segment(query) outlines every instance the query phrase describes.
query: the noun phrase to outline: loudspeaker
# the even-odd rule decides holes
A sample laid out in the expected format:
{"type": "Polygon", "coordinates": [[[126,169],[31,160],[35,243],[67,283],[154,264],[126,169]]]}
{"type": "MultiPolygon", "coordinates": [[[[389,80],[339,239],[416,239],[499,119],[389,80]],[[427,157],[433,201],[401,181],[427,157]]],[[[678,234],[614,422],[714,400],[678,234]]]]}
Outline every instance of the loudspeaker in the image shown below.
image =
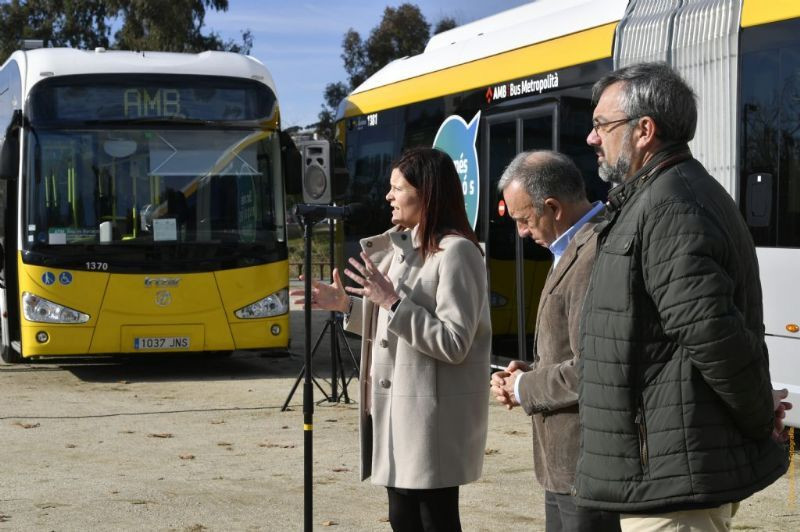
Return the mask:
{"type": "Polygon", "coordinates": [[[319,204],[329,204],[333,201],[332,188],[331,155],[330,143],[326,140],[309,140],[298,143],[298,147],[302,155],[302,190],[304,203],[319,204]]]}

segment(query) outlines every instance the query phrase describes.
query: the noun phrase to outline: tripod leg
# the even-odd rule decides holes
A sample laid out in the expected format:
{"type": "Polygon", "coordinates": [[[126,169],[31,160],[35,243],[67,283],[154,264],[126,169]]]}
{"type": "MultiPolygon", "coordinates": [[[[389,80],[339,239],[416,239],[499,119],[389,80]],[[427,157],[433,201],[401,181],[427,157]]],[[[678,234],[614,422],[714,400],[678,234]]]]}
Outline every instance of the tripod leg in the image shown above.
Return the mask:
{"type": "Polygon", "coordinates": [[[317,379],[312,377],[313,382],[323,395],[323,399],[319,400],[318,403],[325,401],[330,401],[332,400],[330,396],[329,396],[327,392],[317,380],[317,379]]]}
{"type": "MultiPolygon", "coordinates": [[[[305,364],[304,364],[283,405],[281,408],[281,411],[286,411],[291,400],[297,388],[305,373],[305,364]]],[[[330,401],[330,397],[328,395],[326,391],[319,383],[316,378],[312,374],[311,379],[312,381],[324,396],[324,400],[330,401]]]]}
{"type": "Polygon", "coordinates": [[[330,325],[329,321],[326,320],[326,322],[322,330],[318,336],[313,347],[311,352],[312,354],[312,359],[319,346],[326,331],[330,325]]]}
{"type": "MultiPolygon", "coordinates": [[[[304,363],[280,411],[286,411],[291,400],[304,375],[306,366],[304,363]]],[[[318,337],[311,351],[311,358],[313,358],[326,330],[329,325],[330,324],[326,322],[325,326],[318,337]]],[[[317,387],[324,396],[326,401],[331,399],[328,394],[312,375],[312,380],[317,387]]]]}
{"type": "MultiPolygon", "coordinates": [[[[344,365],[341,358],[341,348],[336,353],[338,359],[339,370],[339,374],[337,378],[341,379],[342,389],[345,403],[348,404],[351,402],[349,396],[347,386],[349,382],[346,377],[344,365]]],[[[343,330],[340,324],[337,321],[337,335],[341,335],[340,343],[344,344],[347,349],[350,350],[350,348],[343,330]]]]}
{"type": "MultiPolygon", "coordinates": [[[[339,375],[340,376],[336,377],[341,379],[342,387],[342,394],[344,397],[344,401],[347,405],[351,402],[348,394],[347,382],[343,365],[340,358],[339,365],[339,375]]],[[[338,352],[336,356],[339,356],[338,352]]]]}
{"type": "Polygon", "coordinates": [[[353,377],[358,375],[359,365],[348,342],[340,321],[335,320],[332,326],[336,332],[335,349],[332,349],[331,356],[336,358],[338,370],[334,378],[341,383],[341,393],[336,396],[337,403],[343,396],[345,403],[351,403],[347,388],[350,381],[353,377]],[[342,343],[348,351],[353,364],[354,374],[348,379],[345,372],[344,364],[342,358],[342,343]]]}
{"type": "Polygon", "coordinates": [[[281,406],[281,411],[286,411],[287,407],[304,375],[305,371],[305,363],[301,368],[300,372],[293,385],[290,392],[287,397],[282,407],[281,406]]]}
{"type": "Polygon", "coordinates": [[[330,344],[331,366],[331,391],[330,402],[338,402],[340,395],[338,389],[338,365],[339,359],[338,340],[336,332],[336,320],[332,312],[328,322],[332,325],[330,329],[330,344]]]}
{"type": "MultiPolygon", "coordinates": [[[[312,349],[311,357],[314,357],[319,347],[324,336],[326,331],[330,325],[330,324],[327,320],[315,343],[312,349]]],[[[316,386],[324,396],[324,400],[331,401],[331,398],[325,389],[321,386],[312,373],[312,380],[316,386]]]]}
{"type": "Polygon", "coordinates": [[[341,324],[337,322],[336,324],[337,328],[343,339],[343,342],[346,347],[349,354],[355,370],[355,375],[358,375],[360,367],[360,363],[354,354],[348,342],[347,343],[346,335],[343,328],[341,324]]]}

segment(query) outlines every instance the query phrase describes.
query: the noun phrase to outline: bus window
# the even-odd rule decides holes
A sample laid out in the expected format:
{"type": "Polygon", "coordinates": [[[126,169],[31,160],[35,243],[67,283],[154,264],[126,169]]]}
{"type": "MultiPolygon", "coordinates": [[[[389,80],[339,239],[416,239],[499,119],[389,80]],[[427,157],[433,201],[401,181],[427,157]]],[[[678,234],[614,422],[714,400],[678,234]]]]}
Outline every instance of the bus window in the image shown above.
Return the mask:
{"type": "Polygon", "coordinates": [[[551,115],[525,119],[522,122],[522,139],[523,145],[522,147],[524,151],[531,150],[550,149],[553,145],[553,119],[551,115]]]}
{"type": "Polygon", "coordinates": [[[504,357],[528,360],[530,356],[528,347],[532,342],[539,297],[551,259],[550,252],[527,238],[518,240],[516,224],[501,205],[502,195],[496,188],[500,178],[507,165],[521,150],[552,149],[554,136],[553,107],[547,107],[488,118],[488,143],[484,148],[488,149],[489,213],[488,263],[490,278],[490,302],[492,307],[493,353],[504,357]],[[520,323],[524,323],[525,335],[519,335],[520,323]],[[523,261],[517,260],[520,250],[523,261]],[[525,302],[521,305],[517,304],[519,299],[525,302]]]}
{"type": "Polygon", "coordinates": [[[34,163],[29,173],[34,177],[28,207],[28,227],[36,227],[32,242],[41,245],[62,245],[99,242],[100,223],[111,223],[113,242],[251,242],[262,240],[275,243],[276,236],[268,234],[276,229],[282,196],[280,181],[275,174],[277,138],[273,133],[223,130],[67,130],[41,130],[29,136],[29,162],[34,163]]]}
{"type": "Polygon", "coordinates": [[[389,174],[392,161],[399,155],[400,143],[404,127],[393,119],[395,112],[380,113],[377,126],[357,126],[347,146],[348,173],[350,177],[347,196],[364,205],[363,215],[347,222],[344,227],[349,239],[356,239],[375,234],[389,228],[391,218],[389,205],[384,199],[388,189],[389,174]]]}
{"type": "Polygon", "coordinates": [[[776,247],[800,247],[800,36],[800,21],[795,20],[742,30],[742,60],[741,89],[742,96],[740,108],[742,156],[740,204],[745,218],[751,221],[750,229],[757,246],[776,247]],[[767,205],[769,209],[768,221],[763,219],[767,205]],[[769,188],[755,193],[756,184],[760,189],[769,188]]]}
{"type": "Polygon", "coordinates": [[[407,108],[405,123],[405,131],[403,143],[403,147],[431,146],[438,130],[445,118],[444,105],[444,101],[440,99],[434,100],[411,105],[407,108]]]}
{"type": "Polygon", "coordinates": [[[592,108],[589,95],[589,89],[585,89],[580,92],[586,93],[586,97],[563,97],[559,112],[560,126],[559,151],[572,159],[581,171],[586,185],[587,198],[590,202],[599,201],[605,202],[610,185],[599,178],[597,157],[594,151],[586,142],[592,118],[592,108]]]}

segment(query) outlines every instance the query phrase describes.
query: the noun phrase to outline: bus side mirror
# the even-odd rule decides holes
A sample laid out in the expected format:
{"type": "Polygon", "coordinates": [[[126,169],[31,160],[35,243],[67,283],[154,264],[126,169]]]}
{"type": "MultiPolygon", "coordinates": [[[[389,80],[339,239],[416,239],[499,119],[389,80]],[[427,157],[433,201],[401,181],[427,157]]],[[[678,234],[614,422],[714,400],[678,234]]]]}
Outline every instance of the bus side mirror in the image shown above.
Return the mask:
{"type": "Polygon", "coordinates": [[[18,154],[16,143],[11,138],[7,137],[2,144],[2,148],[0,148],[0,179],[7,180],[11,180],[17,177],[15,160],[16,161],[18,154]]]}
{"type": "Polygon", "coordinates": [[[291,137],[284,132],[280,132],[281,153],[282,165],[284,176],[284,190],[286,195],[295,195],[301,193],[302,169],[302,156],[291,137]]]}
{"type": "Polygon", "coordinates": [[[17,179],[18,173],[19,139],[19,134],[22,115],[20,110],[15,110],[12,116],[12,120],[5,132],[5,137],[0,148],[0,179],[9,180],[17,179]]]}

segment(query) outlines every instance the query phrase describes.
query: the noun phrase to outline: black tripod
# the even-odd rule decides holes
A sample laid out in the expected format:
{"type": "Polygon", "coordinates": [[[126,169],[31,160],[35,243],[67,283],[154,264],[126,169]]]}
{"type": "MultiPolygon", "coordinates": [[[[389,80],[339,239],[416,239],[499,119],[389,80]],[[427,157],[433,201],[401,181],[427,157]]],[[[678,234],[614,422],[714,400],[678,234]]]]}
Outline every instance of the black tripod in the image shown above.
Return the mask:
{"type": "MultiPolygon", "coordinates": [[[[331,391],[329,395],[326,390],[319,382],[316,377],[311,371],[311,379],[313,383],[322,393],[323,397],[318,403],[326,401],[331,402],[338,402],[342,400],[346,403],[351,403],[347,389],[349,383],[358,372],[359,364],[347,340],[342,324],[342,315],[336,312],[330,312],[323,328],[316,340],[310,355],[313,359],[326,333],[330,334],[331,377],[330,381],[331,391]],[[342,356],[342,345],[349,354],[354,370],[350,377],[346,377],[342,356]]],[[[335,263],[334,228],[334,219],[329,217],[329,261],[331,276],[335,263]]],[[[282,411],[286,410],[301,380],[306,373],[306,363],[304,363],[282,407],[282,411]]],[[[310,274],[310,268],[306,268],[306,279],[310,274]]]]}
{"type": "MultiPolygon", "coordinates": [[[[312,373],[311,379],[314,385],[319,389],[323,396],[316,404],[326,401],[331,402],[338,402],[343,399],[346,404],[351,402],[347,389],[348,384],[357,373],[359,366],[355,356],[347,341],[342,325],[342,318],[335,312],[331,312],[313,347],[311,357],[313,358],[327,331],[330,335],[331,353],[331,390],[330,395],[319,382],[317,377],[312,373]],[[346,376],[341,354],[342,344],[350,355],[354,370],[350,377],[346,376]]],[[[304,364],[289,393],[281,409],[285,411],[305,373],[306,365],[304,364]]]]}

